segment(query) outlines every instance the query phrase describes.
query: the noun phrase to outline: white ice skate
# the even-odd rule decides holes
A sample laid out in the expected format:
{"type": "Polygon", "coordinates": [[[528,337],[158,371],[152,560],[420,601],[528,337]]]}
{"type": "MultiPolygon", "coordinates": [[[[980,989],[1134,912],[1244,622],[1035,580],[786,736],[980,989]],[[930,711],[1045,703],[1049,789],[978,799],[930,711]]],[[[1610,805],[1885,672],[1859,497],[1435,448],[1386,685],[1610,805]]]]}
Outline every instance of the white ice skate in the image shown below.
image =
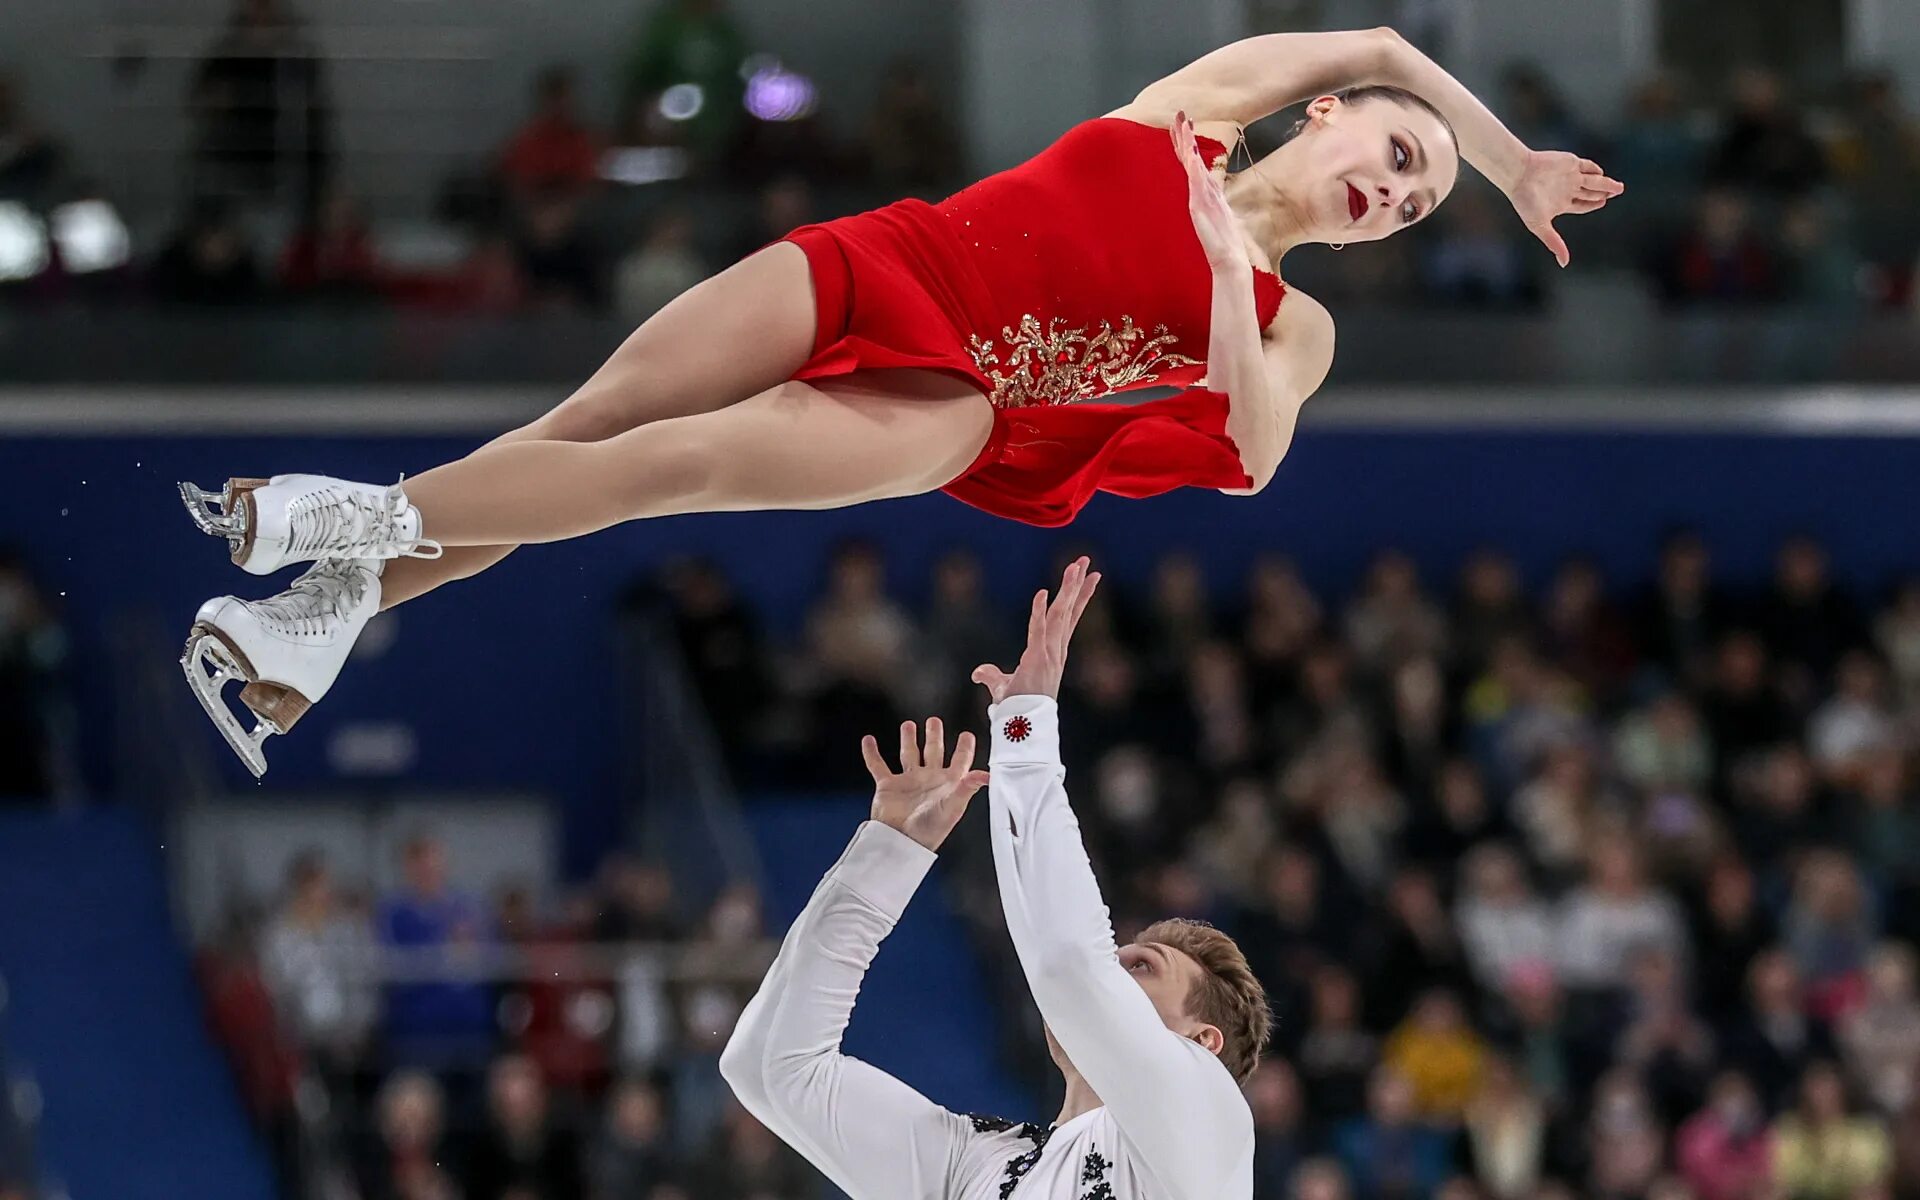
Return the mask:
{"type": "Polygon", "coordinates": [[[200,530],[228,540],[234,563],[253,574],[267,575],[291,563],[333,560],[381,560],[399,557],[437,558],[441,545],[422,537],[420,512],[408,501],[399,482],[390,487],[357,483],[319,475],[293,474],[263,479],[233,478],[217,494],[183,482],[178,486],[183,500],[200,530]]]}
{"type": "Polygon", "coordinates": [[[262,601],[245,601],[229,596],[210,600],[199,609],[181,660],[190,686],[219,731],[257,778],[267,767],[263,745],[270,735],[287,732],[332,686],[357,638],[380,606],[380,561],[337,560],[315,564],[285,592],[262,601]],[[234,679],[245,681],[239,699],[259,720],[249,731],[221,693],[224,685],[234,679]]]}

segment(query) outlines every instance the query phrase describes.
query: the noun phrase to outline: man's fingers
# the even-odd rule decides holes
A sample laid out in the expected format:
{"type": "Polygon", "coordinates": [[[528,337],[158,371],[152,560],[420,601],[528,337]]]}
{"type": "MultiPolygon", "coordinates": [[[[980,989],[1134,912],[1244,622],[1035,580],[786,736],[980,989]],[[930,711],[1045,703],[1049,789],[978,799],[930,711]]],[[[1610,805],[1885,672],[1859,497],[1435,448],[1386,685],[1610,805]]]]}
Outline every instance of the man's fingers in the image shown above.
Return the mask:
{"type": "Polygon", "coordinates": [[[1586,196],[1575,197],[1570,206],[1570,212],[1577,214],[1582,214],[1595,211],[1605,206],[1607,202],[1607,198],[1593,198],[1586,196]]]}
{"type": "Polygon", "coordinates": [[[943,721],[937,717],[929,717],[925,723],[925,732],[923,756],[924,763],[937,769],[944,769],[946,765],[945,739],[943,721]]]}
{"type": "Polygon", "coordinates": [[[1036,593],[1030,611],[1027,643],[1029,647],[1043,643],[1045,639],[1047,592],[1043,589],[1036,593]]]}
{"type": "Polygon", "coordinates": [[[970,772],[977,750],[976,736],[970,731],[963,731],[956,740],[950,767],[963,772],[970,772]]]}
{"type": "Polygon", "coordinates": [[[902,772],[909,771],[921,765],[920,749],[916,725],[913,721],[905,721],[900,728],[900,757],[902,772]]]}
{"type": "Polygon", "coordinates": [[[1085,587],[1083,588],[1071,617],[1069,632],[1076,628],[1079,621],[1086,610],[1102,577],[1100,573],[1094,571],[1088,577],[1085,587]]]}
{"type": "Polygon", "coordinates": [[[892,774],[878,748],[877,739],[872,735],[866,735],[861,741],[861,749],[864,762],[876,784],[884,783],[892,774]]]}

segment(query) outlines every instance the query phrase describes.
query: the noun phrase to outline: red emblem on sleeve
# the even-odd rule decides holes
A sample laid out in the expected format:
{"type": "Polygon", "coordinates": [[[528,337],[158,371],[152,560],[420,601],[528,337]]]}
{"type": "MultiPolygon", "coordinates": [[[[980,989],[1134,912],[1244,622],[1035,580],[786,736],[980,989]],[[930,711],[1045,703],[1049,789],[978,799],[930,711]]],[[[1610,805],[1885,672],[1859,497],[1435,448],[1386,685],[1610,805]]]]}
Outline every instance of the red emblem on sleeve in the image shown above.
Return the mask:
{"type": "Polygon", "coordinates": [[[1014,742],[1024,741],[1030,734],[1032,730],[1031,722],[1026,716],[1016,715],[1005,722],[1003,733],[1007,740],[1014,742]]]}

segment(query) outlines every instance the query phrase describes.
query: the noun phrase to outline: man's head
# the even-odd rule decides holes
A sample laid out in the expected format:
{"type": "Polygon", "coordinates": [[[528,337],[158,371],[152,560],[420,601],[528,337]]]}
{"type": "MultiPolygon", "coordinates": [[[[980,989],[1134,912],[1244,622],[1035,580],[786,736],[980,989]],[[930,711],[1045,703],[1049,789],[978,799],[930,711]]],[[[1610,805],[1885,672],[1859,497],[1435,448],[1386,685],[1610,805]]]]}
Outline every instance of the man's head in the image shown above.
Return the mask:
{"type": "Polygon", "coordinates": [[[1244,1084],[1253,1073],[1269,1034],[1271,1018],[1264,988],[1252,972],[1242,951],[1230,937],[1206,923],[1172,918],[1150,926],[1119,952],[1121,964],[1148,995],[1164,1024],[1174,1032],[1197,1043],[1218,1056],[1237,1082],[1244,1084]]]}

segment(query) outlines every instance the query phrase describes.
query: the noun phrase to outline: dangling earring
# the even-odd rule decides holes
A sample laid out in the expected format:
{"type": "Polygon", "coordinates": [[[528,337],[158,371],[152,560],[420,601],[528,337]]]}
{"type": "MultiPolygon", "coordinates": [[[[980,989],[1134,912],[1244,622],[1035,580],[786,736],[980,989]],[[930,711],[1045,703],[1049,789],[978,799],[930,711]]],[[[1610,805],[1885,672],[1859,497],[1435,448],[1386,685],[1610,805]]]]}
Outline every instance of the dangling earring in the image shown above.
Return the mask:
{"type": "Polygon", "coordinates": [[[1330,245],[1332,250],[1337,251],[1344,250],[1346,244],[1335,243],[1330,245]]]}

